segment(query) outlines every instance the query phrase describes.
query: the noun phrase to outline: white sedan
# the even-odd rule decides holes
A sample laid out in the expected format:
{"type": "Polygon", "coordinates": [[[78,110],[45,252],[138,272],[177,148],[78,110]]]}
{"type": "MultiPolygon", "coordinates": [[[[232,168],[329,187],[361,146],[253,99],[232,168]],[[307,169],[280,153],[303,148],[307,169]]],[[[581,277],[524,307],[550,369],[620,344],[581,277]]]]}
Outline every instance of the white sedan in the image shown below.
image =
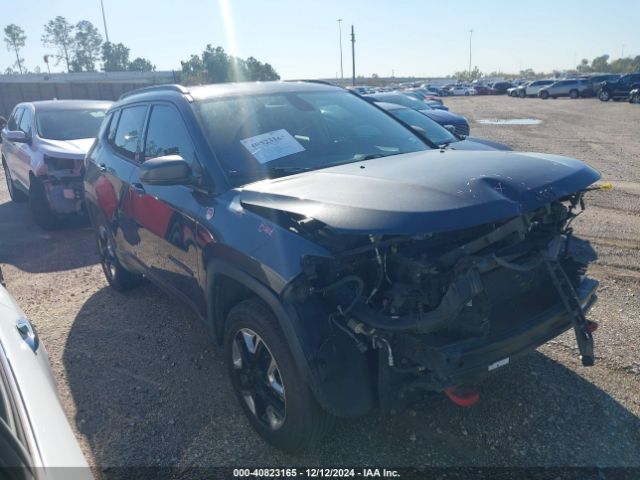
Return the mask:
{"type": "Polygon", "coordinates": [[[463,96],[476,95],[476,91],[473,87],[469,87],[460,85],[456,85],[456,86],[451,87],[450,92],[451,95],[458,96],[463,96]]]}
{"type": "Polygon", "coordinates": [[[60,404],[46,349],[40,342],[32,325],[5,288],[0,267],[0,413],[5,427],[0,430],[0,439],[3,444],[0,460],[0,471],[5,471],[9,467],[24,474],[15,477],[11,474],[8,478],[46,478],[50,479],[81,478],[93,478],[60,404]],[[70,476],[69,467],[76,468],[70,476]]]}

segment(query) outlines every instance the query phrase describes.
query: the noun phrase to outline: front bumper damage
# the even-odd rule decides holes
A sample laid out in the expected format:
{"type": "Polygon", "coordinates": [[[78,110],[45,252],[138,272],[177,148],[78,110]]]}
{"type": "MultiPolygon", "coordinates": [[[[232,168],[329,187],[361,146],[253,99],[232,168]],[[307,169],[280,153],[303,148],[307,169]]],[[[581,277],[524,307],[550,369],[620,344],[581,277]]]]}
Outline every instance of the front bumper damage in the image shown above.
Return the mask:
{"type": "MultiPolygon", "coordinates": [[[[598,282],[583,276],[587,267],[570,256],[571,221],[577,214],[572,209],[583,204],[579,193],[565,203],[557,202],[537,211],[498,223],[446,234],[406,238],[369,237],[370,243],[338,253],[333,260],[306,258],[305,275],[291,288],[290,299],[299,304],[309,301],[324,303],[332,331],[312,359],[325,370],[323,381],[339,385],[335,378],[351,370],[361,372],[365,363],[376,404],[384,410],[399,409],[420,398],[428,391],[443,391],[475,384],[493,372],[573,327],[583,365],[590,366],[594,363],[593,332],[597,324],[586,319],[585,312],[595,303],[598,282]],[[345,341],[365,359],[335,353],[345,347],[345,341]],[[344,334],[342,341],[332,339],[344,334]]],[[[341,385],[349,387],[349,379],[341,385]]]]}
{"type": "Polygon", "coordinates": [[[45,190],[52,211],[59,214],[72,214],[82,212],[84,207],[83,198],[83,184],[81,176],[65,176],[47,175],[40,178],[45,190]]]}
{"type": "MultiPolygon", "coordinates": [[[[451,387],[476,384],[499,368],[507,365],[575,326],[573,318],[562,305],[557,304],[541,312],[527,317],[513,329],[490,338],[475,338],[448,344],[440,345],[438,339],[405,335],[399,338],[391,346],[397,352],[401,352],[418,365],[415,369],[394,368],[389,363],[388,352],[379,351],[379,365],[378,388],[380,395],[380,404],[389,408],[397,408],[402,404],[407,404],[422,397],[424,391],[443,391],[451,387]]],[[[598,281],[585,277],[576,291],[583,311],[587,312],[596,302],[598,281]]]]}

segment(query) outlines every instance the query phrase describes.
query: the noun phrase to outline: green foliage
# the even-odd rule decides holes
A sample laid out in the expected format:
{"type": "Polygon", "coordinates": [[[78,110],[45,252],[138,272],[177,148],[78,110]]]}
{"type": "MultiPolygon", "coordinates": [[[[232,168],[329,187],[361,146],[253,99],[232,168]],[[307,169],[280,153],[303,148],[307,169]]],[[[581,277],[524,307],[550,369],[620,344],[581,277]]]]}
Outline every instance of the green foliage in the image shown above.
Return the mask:
{"type": "Polygon", "coordinates": [[[49,21],[44,27],[45,33],[42,35],[41,40],[45,46],[52,46],[57,48],[58,52],[56,55],[57,64],[64,59],[68,71],[71,71],[71,56],[74,46],[74,40],[75,26],[71,24],[62,16],[58,16],[54,19],[49,21]]]}
{"type": "Polygon", "coordinates": [[[19,50],[25,46],[26,36],[22,28],[15,24],[11,24],[4,28],[5,36],[4,40],[9,51],[13,49],[16,56],[16,61],[14,65],[15,67],[17,65],[20,73],[23,73],[23,65],[24,59],[20,57],[19,50]]]}
{"type": "Polygon", "coordinates": [[[220,83],[226,82],[278,80],[280,77],[270,64],[261,62],[251,56],[245,60],[227,54],[222,47],[213,48],[209,43],[200,56],[193,54],[187,61],[181,61],[181,81],[185,84],[220,83]]]}
{"type": "Polygon", "coordinates": [[[71,66],[73,71],[87,71],[92,72],[96,71],[95,63],[99,60],[101,51],[102,37],[96,27],[90,22],[86,20],[82,20],[76,24],[75,28],[74,47],[74,54],[71,66]]]}
{"type": "Polygon", "coordinates": [[[155,71],[155,66],[149,60],[145,58],[138,57],[131,61],[128,66],[128,70],[133,71],[147,72],[151,71],[155,71]]]}
{"type": "Polygon", "coordinates": [[[115,44],[111,42],[105,42],[102,46],[102,51],[103,71],[109,72],[116,71],[124,71],[128,70],[129,64],[129,55],[130,49],[125,46],[121,43],[115,44]]]}
{"type": "Polygon", "coordinates": [[[595,58],[589,63],[588,59],[582,59],[580,64],[577,67],[577,71],[583,73],[630,73],[640,71],[640,55],[633,57],[618,58],[610,62],[610,55],[602,55],[595,58]]]}
{"type": "Polygon", "coordinates": [[[470,82],[474,80],[478,80],[483,77],[483,74],[476,65],[470,73],[468,70],[463,71],[455,72],[454,76],[461,82],[470,82]]]}

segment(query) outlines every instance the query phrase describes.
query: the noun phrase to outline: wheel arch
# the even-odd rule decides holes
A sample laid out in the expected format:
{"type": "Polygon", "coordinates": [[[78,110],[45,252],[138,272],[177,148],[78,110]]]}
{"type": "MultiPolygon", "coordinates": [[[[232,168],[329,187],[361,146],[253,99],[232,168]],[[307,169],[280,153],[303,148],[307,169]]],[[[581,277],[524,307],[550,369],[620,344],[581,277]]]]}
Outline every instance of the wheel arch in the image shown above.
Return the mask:
{"type": "Polygon", "coordinates": [[[300,323],[296,309],[282,302],[276,293],[253,276],[225,260],[213,259],[207,264],[206,287],[206,321],[211,333],[219,344],[223,343],[226,315],[233,306],[246,298],[254,296],[264,302],[274,315],[289,347],[295,364],[303,379],[311,389],[320,405],[332,414],[340,416],[352,416],[366,414],[373,406],[375,401],[371,389],[365,387],[367,370],[366,363],[359,364],[359,369],[353,370],[341,380],[337,388],[318,377],[318,371],[309,362],[314,356],[304,345],[301,332],[297,330],[300,323]]]}

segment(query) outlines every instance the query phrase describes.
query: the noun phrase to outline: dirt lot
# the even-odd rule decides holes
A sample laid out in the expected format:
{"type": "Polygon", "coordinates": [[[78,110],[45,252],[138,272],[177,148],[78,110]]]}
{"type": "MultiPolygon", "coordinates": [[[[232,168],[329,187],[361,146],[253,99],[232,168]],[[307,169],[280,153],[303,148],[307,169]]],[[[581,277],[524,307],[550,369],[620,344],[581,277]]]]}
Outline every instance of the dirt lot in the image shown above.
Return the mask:
{"type": "Polygon", "coordinates": [[[520,362],[503,369],[480,387],[481,402],[469,410],[456,407],[442,395],[436,395],[414,409],[388,417],[371,416],[343,421],[322,447],[299,458],[287,456],[266,445],[252,432],[234,397],[223,366],[222,356],[191,312],[149,285],[123,295],[108,289],[95,255],[93,234],[87,227],[72,227],[46,233],[34,225],[25,204],[10,204],[4,181],[0,187],[0,258],[10,290],[33,321],[50,353],[62,403],[90,464],[101,467],[162,465],[189,466],[287,465],[502,466],[640,466],[640,134],[640,106],[593,100],[548,100],[481,97],[446,99],[451,110],[469,117],[472,134],[505,142],[518,150],[558,153],[584,160],[601,171],[605,180],[614,182],[614,191],[589,194],[588,210],[574,222],[586,256],[592,246],[599,256],[589,272],[601,282],[599,301],[590,317],[601,324],[596,336],[597,365],[589,370],[580,366],[572,333],[563,335],[520,362]],[[479,125],[477,119],[530,117],[542,120],[540,125],[525,126],[479,125]]]}

